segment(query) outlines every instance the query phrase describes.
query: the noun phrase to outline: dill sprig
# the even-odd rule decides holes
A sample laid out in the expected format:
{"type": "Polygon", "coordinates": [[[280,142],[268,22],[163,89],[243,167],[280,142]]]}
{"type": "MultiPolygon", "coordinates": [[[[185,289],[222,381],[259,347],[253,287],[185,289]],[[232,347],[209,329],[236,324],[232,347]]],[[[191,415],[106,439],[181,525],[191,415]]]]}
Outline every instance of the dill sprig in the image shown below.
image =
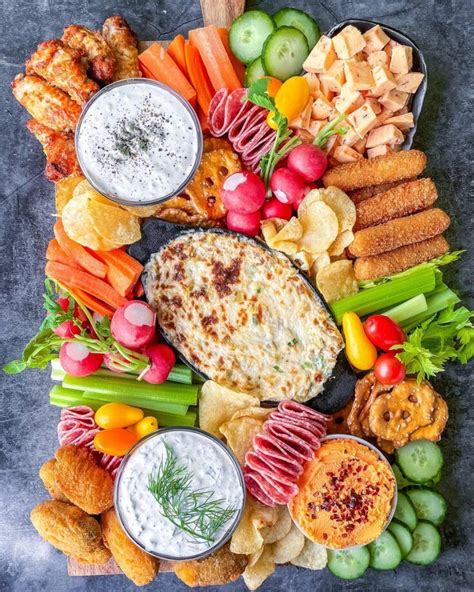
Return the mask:
{"type": "Polygon", "coordinates": [[[191,486],[192,475],[184,465],[180,464],[173,449],[165,442],[166,456],[161,461],[159,467],[149,475],[148,488],[160,506],[160,513],[173,524],[195,539],[210,543],[214,542],[216,533],[233,517],[237,510],[232,508],[225,508],[223,499],[211,499],[214,494],[213,490],[193,490],[191,486]]]}

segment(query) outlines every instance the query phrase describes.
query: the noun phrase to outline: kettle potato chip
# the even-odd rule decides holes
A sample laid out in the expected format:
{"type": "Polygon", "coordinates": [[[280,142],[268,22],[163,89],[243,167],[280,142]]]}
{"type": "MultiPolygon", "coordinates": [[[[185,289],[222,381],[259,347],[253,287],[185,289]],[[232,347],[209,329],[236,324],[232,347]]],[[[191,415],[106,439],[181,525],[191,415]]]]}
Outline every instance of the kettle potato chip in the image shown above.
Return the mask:
{"type": "Polygon", "coordinates": [[[330,303],[350,295],[357,293],[359,288],[354,273],[352,261],[346,260],[340,260],[332,263],[322,268],[317,272],[316,279],[316,284],[318,289],[322,294],[327,302],[330,303]]]}
{"type": "Polygon", "coordinates": [[[300,248],[314,255],[327,250],[337,237],[339,229],[339,224],[336,215],[332,209],[322,201],[313,201],[300,215],[300,221],[303,228],[303,237],[297,242],[300,248]]]}
{"type": "Polygon", "coordinates": [[[326,548],[308,539],[306,539],[302,550],[299,555],[290,561],[291,564],[304,568],[312,570],[319,570],[325,568],[327,564],[327,552],[326,548]]]}
{"type": "Polygon", "coordinates": [[[244,581],[249,590],[255,590],[275,571],[275,564],[273,558],[272,545],[266,546],[256,562],[252,566],[248,565],[243,574],[244,581]]]}
{"type": "Polygon", "coordinates": [[[282,564],[287,563],[298,556],[303,549],[305,541],[305,536],[293,522],[287,535],[273,544],[273,559],[276,564],[282,564]]]}

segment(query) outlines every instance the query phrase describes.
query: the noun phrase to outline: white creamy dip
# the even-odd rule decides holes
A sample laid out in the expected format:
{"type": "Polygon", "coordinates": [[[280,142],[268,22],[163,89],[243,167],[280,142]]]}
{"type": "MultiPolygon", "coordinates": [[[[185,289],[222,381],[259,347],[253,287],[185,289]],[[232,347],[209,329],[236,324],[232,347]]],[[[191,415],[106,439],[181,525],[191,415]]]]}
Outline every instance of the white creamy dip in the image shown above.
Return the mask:
{"type": "Polygon", "coordinates": [[[133,82],[121,83],[107,87],[97,95],[86,108],[76,132],[76,143],[78,156],[82,170],[91,183],[103,194],[130,202],[149,202],[172,196],[182,188],[190,178],[199,157],[199,129],[189,109],[172,92],[152,82],[141,79],[133,82]]]}
{"type": "Polygon", "coordinates": [[[239,513],[243,505],[244,497],[243,488],[237,467],[227,450],[216,441],[199,432],[176,429],[169,431],[158,432],[137,448],[125,462],[116,484],[116,508],[122,523],[129,535],[146,551],[163,558],[186,559],[205,553],[218,546],[239,519],[239,513]],[[199,490],[214,491],[211,500],[222,500],[223,507],[236,509],[233,515],[216,534],[213,543],[195,539],[175,525],[160,513],[160,505],[148,488],[150,474],[155,474],[161,462],[166,456],[165,442],[173,450],[179,461],[192,475],[190,486],[194,491],[199,490]]]}

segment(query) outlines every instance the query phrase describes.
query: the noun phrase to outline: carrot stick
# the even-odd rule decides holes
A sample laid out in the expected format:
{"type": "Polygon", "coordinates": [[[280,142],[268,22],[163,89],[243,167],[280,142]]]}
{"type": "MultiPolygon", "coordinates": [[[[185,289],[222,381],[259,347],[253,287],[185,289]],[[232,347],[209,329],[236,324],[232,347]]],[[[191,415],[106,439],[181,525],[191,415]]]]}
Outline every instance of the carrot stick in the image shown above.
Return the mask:
{"type": "Polygon", "coordinates": [[[184,48],[185,46],[185,39],[183,35],[177,35],[171,42],[168,47],[167,51],[170,56],[174,61],[184,75],[187,77],[187,73],[184,48]]]}
{"type": "Polygon", "coordinates": [[[72,296],[84,306],[88,309],[99,314],[106,316],[112,316],[114,311],[106,305],[106,304],[80,289],[71,287],[63,283],[64,287],[68,289],[72,296]]]}
{"type": "Polygon", "coordinates": [[[186,65],[191,83],[195,89],[197,94],[197,103],[207,118],[210,102],[214,94],[214,90],[207,74],[204,64],[196,47],[186,43],[185,50],[186,65]]]}
{"type": "Polygon", "coordinates": [[[54,225],[54,231],[55,237],[61,248],[66,254],[70,258],[74,261],[79,264],[79,266],[88,271],[92,274],[100,278],[105,278],[107,271],[107,266],[87,252],[83,246],[70,239],[65,232],[62,222],[59,218],[54,225]]]}
{"type": "Polygon", "coordinates": [[[125,251],[117,249],[108,252],[100,251],[96,252],[96,256],[107,265],[108,269],[107,274],[107,279],[114,289],[121,295],[125,297],[129,295],[132,291],[137,281],[143,270],[143,266],[133,258],[128,255],[125,251]]]}
{"type": "Polygon", "coordinates": [[[143,296],[144,294],[144,289],[143,285],[141,281],[138,281],[134,289],[134,296],[137,298],[139,298],[143,296]]]}
{"type": "Polygon", "coordinates": [[[207,116],[206,116],[198,104],[197,111],[197,113],[201,128],[203,133],[209,133],[210,130],[207,116]]]}
{"type": "Polygon", "coordinates": [[[128,301],[123,297],[119,295],[111,286],[102,280],[88,273],[60,263],[48,261],[46,265],[46,275],[57,282],[66,284],[73,289],[79,289],[103,301],[114,309],[116,309],[124,305],[128,301]]]}
{"type": "Polygon", "coordinates": [[[65,264],[80,269],[80,266],[76,264],[76,262],[67,256],[65,252],[60,247],[56,239],[52,239],[49,243],[47,248],[46,255],[47,260],[53,261],[65,264]]]}
{"type": "Polygon", "coordinates": [[[242,86],[243,86],[245,73],[245,66],[235,57],[230,48],[229,41],[229,33],[227,29],[223,27],[219,27],[217,30],[220,38],[225,48],[227,54],[231,62],[237,76],[242,86]]]}
{"type": "Polygon", "coordinates": [[[175,62],[166,51],[159,43],[153,43],[150,47],[140,54],[138,58],[140,64],[146,68],[151,74],[153,78],[169,86],[180,94],[192,104],[196,99],[196,92],[175,62]]]}
{"type": "Polygon", "coordinates": [[[202,59],[214,89],[216,91],[222,88],[226,88],[232,91],[241,87],[241,83],[235,71],[215,25],[210,25],[205,27],[193,30],[189,32],[189,43],[197,48],[202,59]]]}

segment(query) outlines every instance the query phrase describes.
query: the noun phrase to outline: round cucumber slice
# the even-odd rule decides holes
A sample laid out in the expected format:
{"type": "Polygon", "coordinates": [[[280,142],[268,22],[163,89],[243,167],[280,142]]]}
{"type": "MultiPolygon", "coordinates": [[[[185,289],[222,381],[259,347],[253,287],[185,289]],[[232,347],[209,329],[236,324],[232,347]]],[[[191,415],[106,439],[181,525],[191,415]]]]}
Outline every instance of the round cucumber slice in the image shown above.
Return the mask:
{"type": "Polygon", "coordinates": [[[289,78],[300,74],[304,62],[309,53],[308,43],[304,34],[299,30],[294,27],[283,26],[277,29],[269,36],[265,42],[262,53],[262,62],[266,73],[277,78],[283,82],[289,78]]]}
{"type": "Polygon", "coordinates": [[[409,443],[396,451],[396,457],[397,463],[406,478],[416,483],[424,483],[434,479],[443,466],[443,458],[440,447],[433,442],[426,440],[417,440],[409,443]]]}
{"type": "Polygon", "coordinates": [[[416,485],[416,484],[406,479],[397,464],[393,464],[392,467],[396,480],[398,489],[403,489],[409,486],[416,485]]]}
{"type": "Polygon", "coordinates": [[[444,520],[447,508],[447,504],[444,498],[437,492],[423,488],[411,488],[406,490],[406,493],[413,505],[418,519],[430,522],[436,526],[439,526],[444,520]]]}
{"type": "Polygon", "coordinates": [[[400,548],[402,554],[402,558],[405,558],[410,551],[413,545],[413,539],[411,533],[405,525],[394,520],[389,525],[388,529],[395,538],[400,548]]]}
{"type": "Polygon", "coordinates": [[[427,565],[433,563],[439,556],[441,549],[441,537],[437,528],[428,522],[421,521],[418,524],[413,533],[413,546],[406,558],[407,561],[419,565],[427,565]]]}
{"type": "Polygon", "coordinates": [[[409,498],[403,493],[400,490],[398,493],[398,499],[396,509],[394,514],[394,518],[395,518],[404,524],[412,531],[414,530],[417,524],[417,518],[415,510],[409,498]]]}
{"type": "Polygon", "coordinates": [[[338,577],[343,579],[350,580],[361,577],[369,566],[370,558],[370,553],[366,547],[356,548],[357,549],[335,551],[333,550],[328,550],[328,567],[331,572],[338,577]]]}
{"type": "Polygon", "coordinates": [[[320,37],[320,28],[316,21],[306,13],[300,10],[293,8],[282,8],[273,15],[273,18],[277,27],[286,26],[294,27],[300,30],[306,37],[310,51],[316,44],[320,37]]]}
{"type": "Polygon", "coordinates": [[[245,73],[245,78],[244,83],[245,87],[249,87],[257,80],[263,76],[265,76],[265,70],[264,72],[262,61],[260,57],[258,57],[247,66],[245,73]]]}
{"type": "Polygon", "coordinates": [[[229,45],[234,55],[243,63],[249,64],[260,56],[264,43],[267,38],[275,29],[275,24],[271,16],[264,12],[259,10],[251,10],[244,13],[232,23],[229,33],[229,45]]]}
{"type": "Polygon", "coordinates": [[[402,555],[401,550],[394,536],[390,532],[386,530],[374,541],[368,545],[370,556],[370,567],[380,570],[387,570],[396,568],[402,560],[402,555]]]}

